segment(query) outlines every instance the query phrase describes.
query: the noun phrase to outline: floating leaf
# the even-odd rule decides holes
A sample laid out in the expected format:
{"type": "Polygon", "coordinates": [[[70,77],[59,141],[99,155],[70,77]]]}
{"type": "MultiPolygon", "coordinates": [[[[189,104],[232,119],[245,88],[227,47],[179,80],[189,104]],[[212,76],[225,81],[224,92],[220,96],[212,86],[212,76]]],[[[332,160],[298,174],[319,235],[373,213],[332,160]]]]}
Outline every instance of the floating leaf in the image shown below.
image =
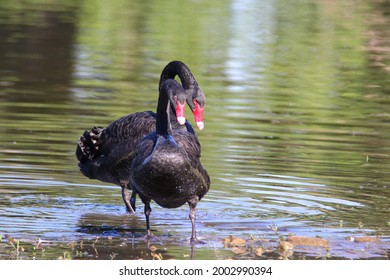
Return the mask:
{"type": "Polygon", "coordinates": [[[294,245],[308,246],[325,247],[329,247],[329,242],[326,240],[321,238],[315,237],[295,236],[291,236],[286,240],[288,241],[294,245]]]}

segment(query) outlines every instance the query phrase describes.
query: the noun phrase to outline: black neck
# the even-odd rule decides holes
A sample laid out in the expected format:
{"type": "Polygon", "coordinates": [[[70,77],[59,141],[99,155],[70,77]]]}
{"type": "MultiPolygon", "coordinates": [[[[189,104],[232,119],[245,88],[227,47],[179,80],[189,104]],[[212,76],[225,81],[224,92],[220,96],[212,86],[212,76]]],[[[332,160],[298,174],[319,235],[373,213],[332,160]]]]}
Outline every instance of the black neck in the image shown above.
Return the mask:
{"type": "Polygon", "coordinates": [[[173,109],[171,106],[170,100],[174,93],[183,90],[182,86],[174,80],[170,79],[164,82],[160,87],[159,92],[159,97],[157,107],[156,129],[157,135],[165,135],[170,134],[171,128],[171,122],[170,117],[172,113],[173,109]]]}
{"type": "Polygon", "coordinates": [[[194,77],[187,66],[183,63],[179,61],[172,61],[165,67],[161,74],[159,88],[161,89],[162,86],[166,80],[170,79],[174,79],[177,74],[181,80],[182,86],[185,90],[191,90],[197,86],[197,83],[194,77]]]}

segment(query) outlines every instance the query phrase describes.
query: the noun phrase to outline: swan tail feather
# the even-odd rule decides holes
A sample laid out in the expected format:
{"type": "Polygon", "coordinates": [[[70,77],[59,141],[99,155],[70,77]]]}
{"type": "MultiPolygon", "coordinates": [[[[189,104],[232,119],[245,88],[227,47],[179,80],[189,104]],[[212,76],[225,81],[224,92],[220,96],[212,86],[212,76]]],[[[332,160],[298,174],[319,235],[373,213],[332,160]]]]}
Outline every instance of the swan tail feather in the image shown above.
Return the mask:
{"type": "Polygon", "coordinates": [[[83,163],[89,160],[91,160],[99,156],[100,156],[99,146],[100,144],[100,137],[103,130],[103,128],[101,127],[94,127],[89,131],[85,131],[78,141],[76,151],[76,156],[80,163],[83,163]]]}

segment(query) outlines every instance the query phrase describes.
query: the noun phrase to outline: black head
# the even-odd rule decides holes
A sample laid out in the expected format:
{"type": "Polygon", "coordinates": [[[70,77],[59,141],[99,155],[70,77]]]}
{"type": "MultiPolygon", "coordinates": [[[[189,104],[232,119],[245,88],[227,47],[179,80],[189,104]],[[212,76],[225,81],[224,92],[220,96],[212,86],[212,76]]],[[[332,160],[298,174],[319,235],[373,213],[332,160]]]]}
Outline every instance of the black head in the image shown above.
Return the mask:
{"type": "Polygon", "coordinates": [[[165,91],[169,100],[170,104],[170,105],[174,110],[176,114],[177,121],[178,121],[180,125],[184,125],[186,121],[185,117],[184,116],[184,111],[186,100],[187,95],[186,92],[182,86],[176,81],[172,79],[171,79],[164,81],[160,86],[160,90],[165,91]]]}
{"type": "MultiPolygon", "coordinates": [[[[204,128],[203,115],[204,108],[206,99],[205,95],[197,83],[194,77],[189,69],[183,62],[179,61],[171,61],[163,70],[160,79],[160,83],[159,85],[160,89],[164,85],[166,81],[174,79],[177,74],[182,82],[182,87],[185,91],[187,95],[186,101],[194,115],[197,126],[200,130],[204,128]]],[[[181,100],[178,103],[177,101],[183,97],[178,98],[177,92],[180,92],[175,90],[176,100],[171,100],[171,103],[176,110],[176,115],[180,124],[185,124],[184,111],[184,104],[181,100]]]]}

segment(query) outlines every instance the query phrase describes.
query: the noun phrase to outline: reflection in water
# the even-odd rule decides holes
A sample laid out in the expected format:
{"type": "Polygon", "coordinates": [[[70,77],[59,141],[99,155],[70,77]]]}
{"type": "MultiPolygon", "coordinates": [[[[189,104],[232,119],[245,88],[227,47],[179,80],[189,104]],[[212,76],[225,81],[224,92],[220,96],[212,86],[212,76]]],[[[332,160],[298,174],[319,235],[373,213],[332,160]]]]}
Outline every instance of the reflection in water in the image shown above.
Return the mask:
{"type": "MultiPolygon", "coordinates": [[[[386,6],[366,1],[293,1],[195,1],[184,7],[180,1],[166,3],[122,0],[103,8],[98,0],[63,3],[54,1],[48,6],[37,1],[27,1],[23,7],[4,1],[0,3],[0,86],[0,233],[34,243],[40,240],[47,246],[46,254],[39,258],[56,258],[73,243],[73,258],[85,240],[86,256],[93,258],[151,258],[151,251],[143,239],[144,218],[141,210],[133,217],[125,212],[118,187],[87,179],[79,173],[74,155],[75,143],[84,129],[96,125],[104,126],[121,116],[138,111],[155,110],[159,72],[168,60],[181,59],[189,65],[207,96],[205,131],[199,132],[202,149],[202,161],[213,181],[210,191],[197,207],[198,233],[206,243],[197,247],[195,257],[200,259],[231,258],[232,249],[224,249],[220,240],[231,235],[252,239],[253,245],[274,249],[266,257],[275,258],[278,239],[290,235],[319,236],[330,241],[330,249],[323,254],[335,258],[389,258],[389,144],[388,54],[385,47],[389,39],[386,6]],[[380,242],[364,243],[352,242],[350,237],[380,236],[380,242]],[[193,10],[199,11],[198,17],[193,16],[193,10]]],[[[154,242],[165,258],[188,258],[191,254],[187,241],[191,228],[186,208],[162,209],[153,204],[152,226],[158,239],[154,242]]],[[[302,249],[305,257],[317,257],[315,250],[302,249]]]]}
{"type": "Polygon", "coordinates": [[[227,88],[231,91],[242,91],[249,90],[259,85],[262,80],[261,72],[265,70],[263,68],[267,63],[266,45],[270,43],[272,25],[273,5],[273,1],[263,1],[247,0],[243,1],[239,0],[231,2],[231,20],[228,27],[231,31],[229,35],[228,51],[225,70],[228,79],[232,84],[227,88]]]}

